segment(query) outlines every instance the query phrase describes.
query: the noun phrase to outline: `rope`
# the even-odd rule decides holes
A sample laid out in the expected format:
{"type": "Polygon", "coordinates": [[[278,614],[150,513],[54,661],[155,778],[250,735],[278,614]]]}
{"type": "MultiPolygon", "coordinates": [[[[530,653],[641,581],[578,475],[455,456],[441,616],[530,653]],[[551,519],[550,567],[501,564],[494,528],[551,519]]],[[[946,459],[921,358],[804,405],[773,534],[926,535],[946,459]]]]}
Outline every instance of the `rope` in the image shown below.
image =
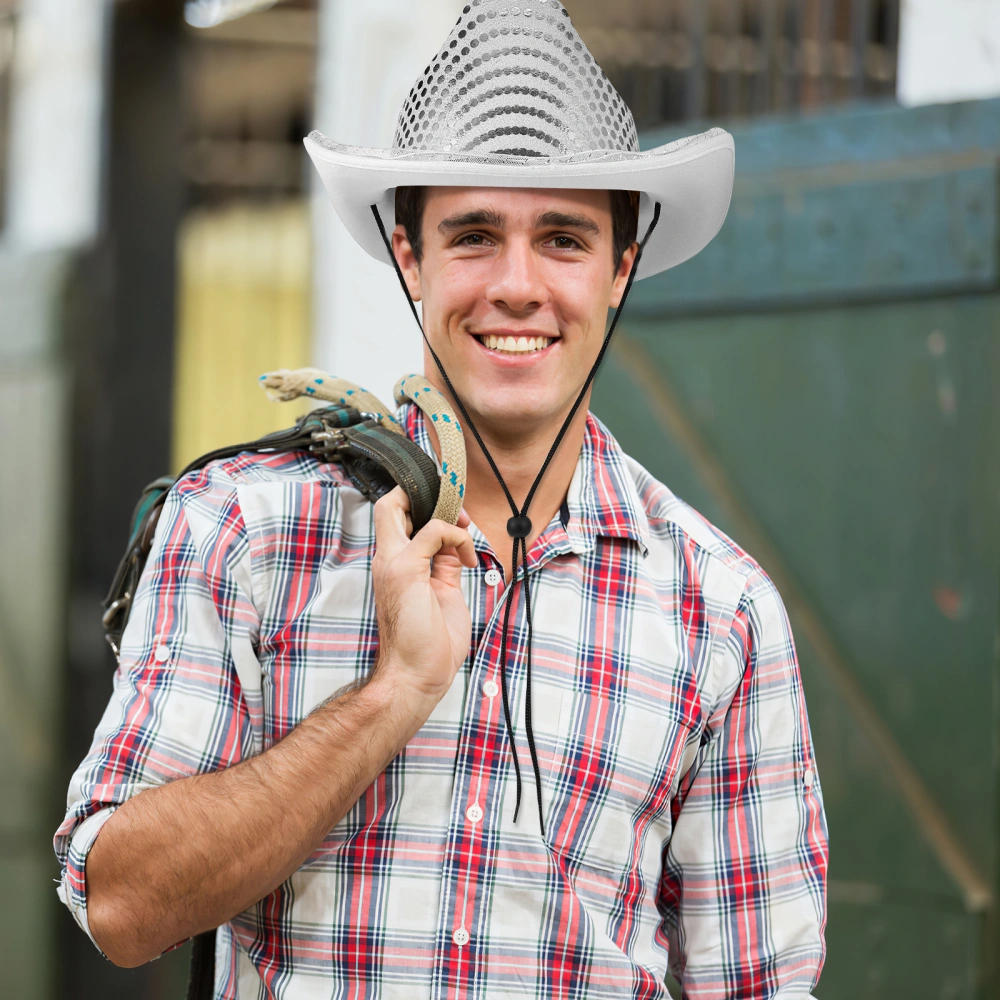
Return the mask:
{"type": "Polygon", "coordinates": [[[525,569],[523,580],[527,629],[525,718],[527,737],[535,778],[540,829],[544,837],[544,828],[540,772],[531,724],[531,648],[533,631],[527,565],[526,539],[533,529],[527,511],[543,477],[595,377],[604,357],[633,283],[644,248],[659,220],[661,205],[656,201],[652,219],[640,243],[622,296],[597,357],[568,415],[562,425],[521,507],[517,506],[501,473],[427,337],[385,229],[376,204],[370,206],[382,239],[428,350],[446,386],[478,444],[504,493],[512,513],[507,525],[507,532],[513,538],[512,573],[507,592],[501,641],[500,671],[505,721],[516,773],[516,800],[514,818],[516,822],[521,796],[521,775],[511,721],[506,676],[506,666],[510,616],[519,565],[519,557],[523,557],[525,569]]]}
{"type": "Polygon", "coordinates": [[[441,473],[438,497],[432,516],[456,525],[463,505],[467,470],[465,441],[460,424],[450,404],[442,393],[431,385],[422,374],[411,374],[400,379],[394,389],[394,401],[400,405],[408,399],[414,402],[430,419],[437,434],[441,450],[441,473]]]}
{"type": "Polygon", "coordinates": [[[359,386],[321,370],[307,367],[293,370],[283,369],[261,375],[258,382],[272,401],[290,401],[302,396],[353,407],[362,412],[376,414],[381,425],[397,433],[403,433],[391,412],[374,394],[359,386]]]}

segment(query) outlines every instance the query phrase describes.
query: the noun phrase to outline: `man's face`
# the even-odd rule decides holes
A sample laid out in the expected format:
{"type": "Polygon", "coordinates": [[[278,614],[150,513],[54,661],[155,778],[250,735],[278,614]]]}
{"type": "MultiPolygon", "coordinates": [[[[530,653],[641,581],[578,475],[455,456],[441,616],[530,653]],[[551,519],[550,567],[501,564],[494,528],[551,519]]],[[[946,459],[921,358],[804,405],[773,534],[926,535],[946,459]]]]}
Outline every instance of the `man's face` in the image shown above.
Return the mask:
{"type": "MultiPolygon", "coordinates": [[[[429,187],[423,217],[423,255],[419,268],[400,224],[393,233],[393,246],[414,300],[421,300],[425,333],[466,406],[495,436],[508,437],[541,430],[564,419],[595,360],[605,333],[608,308],[619,304],[637,244],[628,249],[618,269],[614,269],[610,196],[607,191],[491,188],[429,187]]],[[[437,384],[439,374],[429,354],[425,359],[425,374],[437,384]]]]}

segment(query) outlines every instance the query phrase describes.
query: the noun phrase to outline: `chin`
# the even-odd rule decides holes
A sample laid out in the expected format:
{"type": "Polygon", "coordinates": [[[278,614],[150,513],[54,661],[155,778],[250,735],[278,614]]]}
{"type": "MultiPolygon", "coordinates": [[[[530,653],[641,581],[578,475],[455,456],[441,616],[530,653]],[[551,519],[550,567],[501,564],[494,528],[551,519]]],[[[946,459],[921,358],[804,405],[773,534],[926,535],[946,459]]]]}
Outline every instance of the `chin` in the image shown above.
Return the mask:
{"type": "Polygon", "coordinates": [[[472,390],[467,405],[474,408],[474,418],[477,413],[497,431],[534,429],[547,423],[560,421],[573,401],[553,397],[552,392],[533,386],[508,386],[481,388],[477,386],[472,390]]]}

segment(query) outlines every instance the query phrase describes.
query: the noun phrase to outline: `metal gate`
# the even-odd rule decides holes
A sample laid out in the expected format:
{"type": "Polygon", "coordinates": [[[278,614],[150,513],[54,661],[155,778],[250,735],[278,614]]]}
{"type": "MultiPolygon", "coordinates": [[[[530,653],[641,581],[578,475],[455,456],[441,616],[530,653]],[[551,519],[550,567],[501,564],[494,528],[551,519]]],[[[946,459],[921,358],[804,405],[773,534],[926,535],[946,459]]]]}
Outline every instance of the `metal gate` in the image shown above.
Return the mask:
{"type": "MultiPolygon", "coordinates": [[[[816,995],[824,1000],[887,998],[951,1000],[1000,996],[997,973],[997,652],[1000,466],[1000,100],[908,110],[893,105],[859,107],[793,121],[759,121],[736,129],[737,183],[728,222],[709,248],[687,264],[635,286],[620,339],[596,390],[593,406],[630,453],[756,557],[777,584],[790,613],[806,690],[831,836],[827,963],[816,995]]],[[[644,149],[673,136],[644,135],[644,149]]]]}

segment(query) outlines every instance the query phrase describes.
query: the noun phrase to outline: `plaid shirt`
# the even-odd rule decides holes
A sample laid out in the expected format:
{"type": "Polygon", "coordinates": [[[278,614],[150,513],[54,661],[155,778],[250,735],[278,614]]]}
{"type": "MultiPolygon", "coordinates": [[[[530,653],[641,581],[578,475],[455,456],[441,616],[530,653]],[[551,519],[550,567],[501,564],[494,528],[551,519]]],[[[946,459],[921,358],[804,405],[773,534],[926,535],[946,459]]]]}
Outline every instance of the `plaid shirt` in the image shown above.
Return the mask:
{"type": "MultiPolygon", "coordinates": [[[[473,524],[479,568],[463,570],[462,586],[474,621],[470,656],[424,725],[286,884],[221,928],[217,938],[215,998],[588,998],[664,998],[667,963],[689,998],[807,997],[823,963],[827,857],[826,824],[794,646],[783,604],[773,584],[754,560],[624,453],[592,413],[567,500],[527,554],[533,612],[532,722],[541,775],[545,835],[540,834],[523,725],[525,631],[521,586],[512,613],[509,693],[525,788],[517,824],[513,824],[514,773],[498,687],[504,585],[497,556],[473,524]]],[[[112,696],[87,756],[70,781],[67,815],[54,840],[62,871],[59,894],[88,935],[85,865],[91,845],[116,806],[147,787],[234,764],[271,747],[332,692],[370,670],[379,644],[369,566],[374,548],[373,509],[336,468],[297,453],[273,456],[242,455],[185,476],[167,498],[126,632],[112,696]]],[[[408,435],[433,455],[421,412],[408,403],[398,413],[408,435]]]]}

